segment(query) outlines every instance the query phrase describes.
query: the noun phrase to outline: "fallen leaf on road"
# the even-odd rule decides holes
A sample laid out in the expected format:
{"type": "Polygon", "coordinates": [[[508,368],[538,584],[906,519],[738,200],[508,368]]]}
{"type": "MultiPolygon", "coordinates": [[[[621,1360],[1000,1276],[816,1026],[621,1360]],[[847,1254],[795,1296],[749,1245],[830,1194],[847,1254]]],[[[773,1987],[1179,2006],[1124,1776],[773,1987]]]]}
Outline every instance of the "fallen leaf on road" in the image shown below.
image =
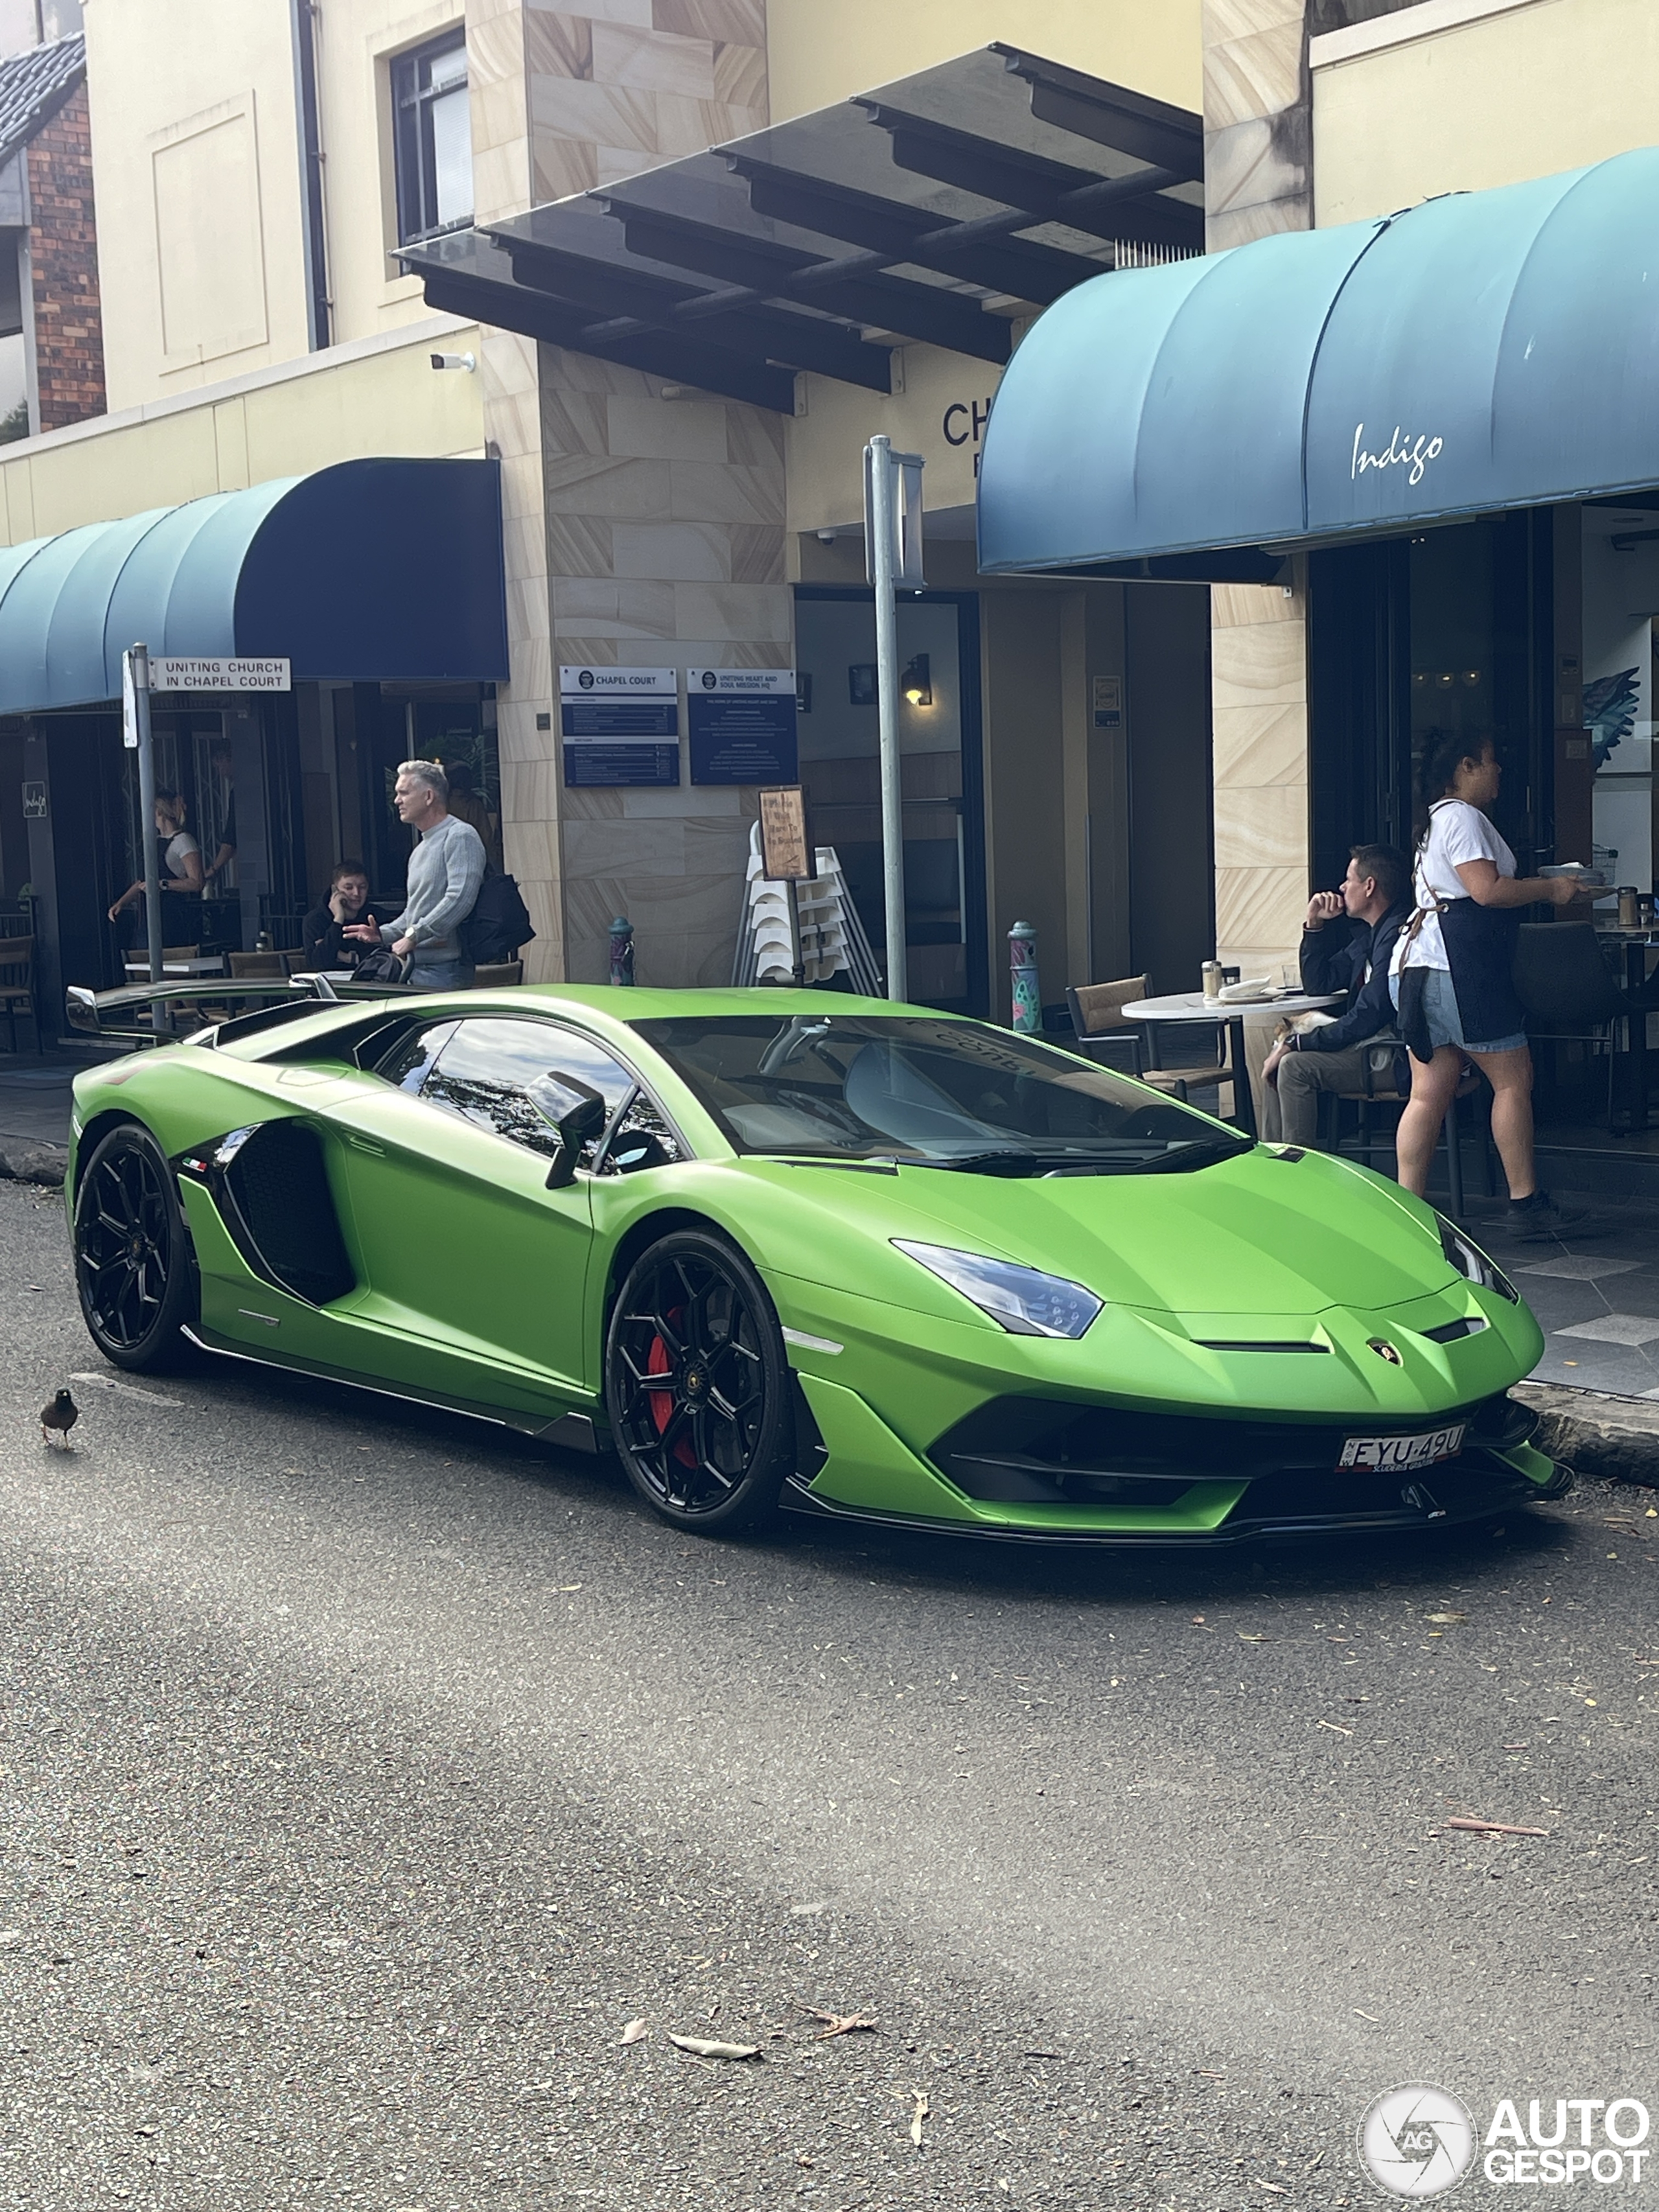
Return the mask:
{"type": "Polygon", "coordinates": [[[669,2040],[681,2050],[702,2057],[741,2060],[753,2059],[760,2055],[760,2046],[745,2045],[701,2038],[676,2035],[670,2033],[669,2040]]]}
{"type": "Polygon", "coordinates": [[[872,2019],[858,2014],[842,2015],[809,2005],[803,2005],[802,2008],[813,2017],[827,2024],[811,2039],[821,2040],[859,2031],[878,2032],[878,2024],[872,2019]]]}
{"type": "Polygon", "coordinates": [[[1238,1632],[1239,1640],[1249,1643],[1262,1643],[1271,1640],[1265,1633],[1238,1632]]]}
{"type": "Polygon", "coordinates": [[[1255,2178],[1263,2188],[1275,2194],[1285,2195],[1288,2191],[1282,2186],[1259,2176],[1255,2178]]]}
{"type": "Polygon", "coordinates": [[[635,2018],[626,2024],[620,2039],[622,2045],[630,2045],[644,2039],[648,2033],[647,2025],[643,2019],[635,2018]]]}
{"type": "Polygon", "coordinates": [[[1441,1625],[1465,1622],[1468,1617],[1466,1613],[1453,1611],[1431,1613],[1426,1618],[1431,1621],[1441,1625]]]}
{"type": "Polygon", "coordinates": [[[568,1585],[556,1586],[556,1594],[568,1594],[580,1590],[583,1587],[583,1583],[578,1583],[568,1585]]]}
{"type": "Polygon", "coordinates": [[[1537,1827],[1521,1826],[1498,1821],[1453,1816],[1444,1823],[1447,1829],[1492,1834],[1505,1834],[1527,1837],[1547,1837],[1550,1832],[1537,1827]]]}
{"type": "Polygon", "coordinates": [[[915,2109],[911,2121],[909,2132],[913,2144],[921,2148],[924,2140],[924,2123],[931,2113],[927,2098],[923,2093],[915,2092],[915,2109]]]}
{"type": "Polygon", "coordinates": [[[1358,2008],[1351,2008],[1358,2016],[1365,2019],[1374,2024],[1380,2024],[1380,2016],[1371,2014],[1358,2008]]]}

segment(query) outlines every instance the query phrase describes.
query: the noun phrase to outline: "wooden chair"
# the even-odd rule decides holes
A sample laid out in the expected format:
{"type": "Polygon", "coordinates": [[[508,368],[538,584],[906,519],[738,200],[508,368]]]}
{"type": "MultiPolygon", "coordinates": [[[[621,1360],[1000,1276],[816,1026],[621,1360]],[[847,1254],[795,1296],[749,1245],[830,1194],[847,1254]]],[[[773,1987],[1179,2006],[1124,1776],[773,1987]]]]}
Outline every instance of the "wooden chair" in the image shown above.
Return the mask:
{"type": "Polygon", "coordinates": [[[1144,1083],[1186,1102],[1192,1088],[1231,1086],[1236,1105],[1237,1077],[1232,1066],[1226,1029],[1217,1030],[1218,1058],[1212,1063],[1173,1069],[1146,1069],[1137,1026],[1122,1012],[1125,1006],[1149,996],[1149,977],[1144,975],[1103,983],[1067,988],[1067,1000],[1079,1050],[1086,1056],[1132,1074],[1144,1083]]]}
{"type": "Polygon", "coordinates": [[[230,977],[234,980],[286,980],[289,971],[285,957],[282,952],[271,951],[248,952],[234,951],[228,955],[230,977]]]}
{"type": "Polygon", "coordinates": [[[34,993],[33,964],[34,937],[27,936],[0,940],[0,1012],[3,1012],[9,1026],[9,1051],[16,1050],[15,1022],[19,1011],[26,1012],[35,1028],[38,1054],[44,1054],[44,1041],[38,1005],[34,993]]]}
{"type": "Polygon", "coordinates": [[[473,988],[497,988],[520,985],[523,980],[523,959],[480,965],[474,969],[473,988]]]}
{"type": "MultiPolygon", "coordinates": [[[[164,946],[162,950],[163,963],[197,959],[200,955],[199,945],[164,946]]],[[[139,957],[144,957],[143,950],[140,948],[139,957]]]]}

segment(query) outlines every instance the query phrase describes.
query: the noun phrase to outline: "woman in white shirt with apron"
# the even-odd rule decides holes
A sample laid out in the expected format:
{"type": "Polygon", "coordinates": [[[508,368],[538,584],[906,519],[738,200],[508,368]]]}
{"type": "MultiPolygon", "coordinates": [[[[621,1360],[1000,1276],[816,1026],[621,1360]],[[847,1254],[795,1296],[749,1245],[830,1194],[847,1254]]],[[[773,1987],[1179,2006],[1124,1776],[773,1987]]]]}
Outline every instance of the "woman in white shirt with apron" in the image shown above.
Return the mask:
{"type": "Polygon", "coordinates": [[[1400,934],[1394,956],[1393,985],[1401,1034],[1412,1054],[1413,1090],[1396,1133],[1399,1181],[1419,1196],[1423,1195],[1440,1129],[1468,1060],[1477,1064],[1493,1088],[1492,1133],[1508,1180],[1510,1200],[1506,1229],[1527,1242],[1550,1238],[1587,1218],[1583,1209],[1561,1206],[1537,1185],[1534,1170],[1531,1056],[1512,972],[1521,910],[1535,902],[1566,906],[1579,896],[1571,878],[1518,878],[1514,854],[1487,816],[1498,796],[1501,773],[1492,742],[1452,736],[1433,739],[1423,764],[1421,786],[1430,819],[1415,860],[1416,911],[1400,934]]]}

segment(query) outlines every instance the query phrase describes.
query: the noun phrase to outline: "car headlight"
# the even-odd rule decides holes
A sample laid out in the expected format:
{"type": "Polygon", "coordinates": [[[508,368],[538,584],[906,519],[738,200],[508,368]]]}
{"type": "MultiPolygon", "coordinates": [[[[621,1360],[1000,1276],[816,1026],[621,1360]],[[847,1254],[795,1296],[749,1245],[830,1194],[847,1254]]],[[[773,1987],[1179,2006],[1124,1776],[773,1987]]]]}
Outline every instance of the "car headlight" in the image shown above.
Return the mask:
{"type": "Polygon", "coordinates": [[[1443,1251],[1452,1269],[1477,1286],[1494,1291],[1511,1303],[1520,1303],[1520,1293],[1503,1271],[1450,1220],[1437,1212],[1436,1218],[1443,1251]]]}
{"type": "Polygon", "coordinates": [[[894,1239],[895,1247],[939,1277],[1011,1333],[1055,1338],[1080,1339],[1103,1308],[1103,1301],[1079,1284],[1037,1270],[968,1252],[909,1240],[894,1239]]]}

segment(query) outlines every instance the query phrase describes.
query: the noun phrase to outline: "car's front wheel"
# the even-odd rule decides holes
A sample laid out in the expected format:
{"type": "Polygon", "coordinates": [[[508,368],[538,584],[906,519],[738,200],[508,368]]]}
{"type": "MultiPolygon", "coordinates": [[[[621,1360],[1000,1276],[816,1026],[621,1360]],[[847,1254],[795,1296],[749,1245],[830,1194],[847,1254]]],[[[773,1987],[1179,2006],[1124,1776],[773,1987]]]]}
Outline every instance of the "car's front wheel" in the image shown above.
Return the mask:
{"type": "Polygon", "coordinates": [[[198,1316],[198,1291],[194,1260],[167,1161],[156,1140],[141,1126],[120,1124],[97,1145],[82,1176],[73,1216],[76,1282],[84,1320],[100,1352],[112,1363],[128,1370],[153,1371],[177,1364],[188,1352],[179,1331],[198,1316]]]}
{"type": "Polygon", "coordinates": [[[647,1249],[632,1267],[612,1310],[606,1342],[605,1374],[607,1407],[618,1453],[632,1483],[654,1510],[676,1526],[702,1533],[730,1534],[769,1516],[793,1461],[793,1424],[789,1370],[775,1311],[757,1273],[737,1248],[708,1231],[685,1231],[671,1233],[647,1249]]]}

